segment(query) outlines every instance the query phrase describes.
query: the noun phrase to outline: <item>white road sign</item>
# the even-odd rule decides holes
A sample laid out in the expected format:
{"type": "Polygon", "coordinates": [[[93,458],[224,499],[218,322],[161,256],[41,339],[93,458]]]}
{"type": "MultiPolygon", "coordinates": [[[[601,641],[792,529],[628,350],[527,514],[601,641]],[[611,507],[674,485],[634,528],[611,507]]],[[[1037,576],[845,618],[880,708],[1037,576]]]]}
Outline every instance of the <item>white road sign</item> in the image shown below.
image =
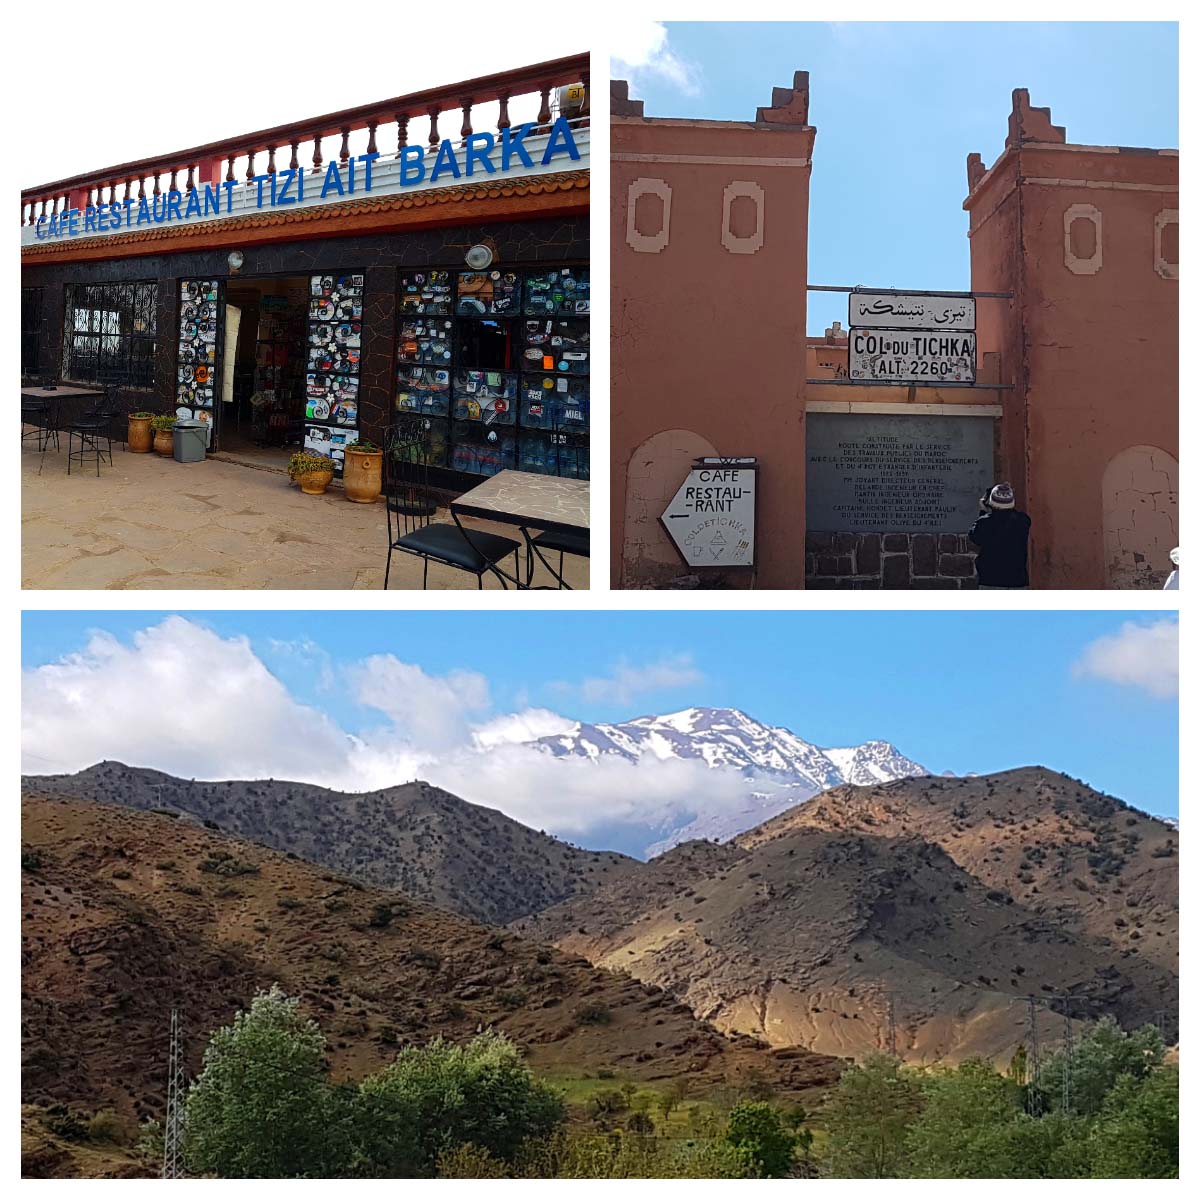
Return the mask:
{"type": "Polygon", "coordinates": [[[849,328],[856,328],[973,331],[976,326],[975,298],[967,296],[853,292],[849,296],[849,328]]]}
{"type": "Polygon", "coordinates": [[[852,329],[849,336],[849,379],[855,380],[935,385],[939,383],[975,383],[976,335],[972,332],[936,332],[925,330],[894,330],[852,329]]]}
{"type": "Polygon", "coordinates": [[[664,527],[687,564],[694,567],[750,567],[754,565],[756,469],[703,464],[694,467],[676,493],[662,517],[664,527]]]}

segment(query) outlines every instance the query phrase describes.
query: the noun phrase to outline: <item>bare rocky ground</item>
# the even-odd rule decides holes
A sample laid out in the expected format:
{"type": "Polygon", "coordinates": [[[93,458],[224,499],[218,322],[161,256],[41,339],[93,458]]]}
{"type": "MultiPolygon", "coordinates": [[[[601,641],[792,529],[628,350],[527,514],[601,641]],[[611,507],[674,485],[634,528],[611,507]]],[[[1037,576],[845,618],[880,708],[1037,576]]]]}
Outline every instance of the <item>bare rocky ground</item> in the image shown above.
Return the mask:
{"type": "Polygon", "coordinates": [[[104,762],[72,775],[27,776],[22,783],[26,796],[68,797],[147,810],[169,810],[197,823],[211,823],[223,833],[262,844],[353,876],[371,885],[400,890],[410,897],[488,924],[503,924],[599,886],[612,875],[641,866],[637,861],[617,853],[582,850],[520,824],[496,810],[474,805],[430,784],[415,782],[364,794],[335,792],[315,785],[280,780],[192,781],[116,762],[104,762]]]}
{"type": "Polygon", "coordinates": [[[781,1096],[808,1097],[835,1080],[841,1065],[829,1057],[770,1048],[755,1039],[725,1037],[661,989],[597,968],[581,958],[410,900],[397,891],[372,888],[322,867],[167,816],[84,801],[26,797],[22,810],[22,1102],[44,1112],[59,1104],[86,1115],[106,1108],[133,1122],[161,1116],[164,1099],[168,1017],[173,1007],[183,1014],[189,1072],[196,1073],[208,1034],[247,1005],[256,991],[278,982],[326,1032],[334,1077],[357,1078],[388,1063],[401,1047],[443,1035],[461,1041],[486,1026],[505,1031],[521,1046],[534,1069],[551,1074],[609,1071],[616,1077],[659,1086],[684,1078],[694,1094],[766,1084],[781,1096]]]}
{"type": "Polygon", "coordinates": [[[1058,1038],[1064,1012],[1086,1019],[1110,1012],[1126,1026],[1161,1019],[1172,1028],[1177,1020],[1177,834],[1167,826],[1054,771],[1032,768],[965,780],[911,779],[881,786],[836,788],[722,845],[690,842],[587,893],[512,925],[512,929],[664,987],[721,1028],[751,1033],[773,1043],[856,1057],[889,1046],[889,1005],[896,1014],[898,1053],[912,1062],[957,1061],[974,1054],[1004,1062],[1027,1036],[1027,996],[1044,1001],[1043,1039],[1058,1038]]]}

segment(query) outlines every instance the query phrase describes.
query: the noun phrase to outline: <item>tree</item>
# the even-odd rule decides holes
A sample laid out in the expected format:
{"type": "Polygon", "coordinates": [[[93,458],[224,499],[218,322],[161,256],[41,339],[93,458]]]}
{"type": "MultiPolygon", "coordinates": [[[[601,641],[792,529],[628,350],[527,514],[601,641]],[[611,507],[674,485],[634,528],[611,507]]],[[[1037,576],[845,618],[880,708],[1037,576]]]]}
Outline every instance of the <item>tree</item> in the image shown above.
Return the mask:
{"type": "Polygon", "coordinates": [[[1178,1178],[1179,1136],[1178,1067],[1163,1067],[1139,1081],[1130,1075],[1123,1075],[1110,1091],[1091,1134],[1092,1176],[1100,1178],[1178,1178]]]}
{"type": "Polygon", "coordinates": [[[909,1126],[919,1113],[922,1099],[920,1088],[910,1072],[889,1056],[877,1054],[844,1072],[830,1098],[825,1115],[829,1139],[824,1174],[845,1178],[902,1178],[909,1170],[906,1137],[909,1126]]]}
{"type": "Polygon", "coordinates": [[[1008,1073],[1010,1078],[1019,1086],[1024,1087],[1027,1081],[1028,1065],[1028,1056],[1025,1044],[1019,1044],[1010,1061],[1008,1073]]]}
{"type": "Polygon", "coordinates": [[[511,1162],[524,1139],[549,1135],[566,1118],[562,1095],[532,1076],[514,1044],[503,1035],[487,1032],[460,1047],[438,1038],[424,1048],[405,1048],[394,1063],[362,1081],[358,1090],[358,1156],[364,1172],[376,1177],[432,1176],[439,1157],[453,1147],[468,1143],[502,1161],[511,1162]]]}
{"type": "MultiPolygon", "coordinates": [[[[1155,1026],[1147,1025],[1131,1033],[1122,1030],[1113,1018],[1106,1016],[1096,1023],[1079,1041],[1070,1060],[1070,1091],[1072,1112],[1091,1116],[1101,1110],[1106,1096],[1121,1075],[1129,1075],[1136,1079],[1143,1079],[1162,1063],[1165,1050],[1161,1034],[1155,1026]]],[[[1039,1075],[1038,1089],[1043,1093],[1047,1109],[1061,1107],[1063,1091],[1062,1081],[1067,1062],[1065,1053],[1061,1050],[1049,1059],[1039,1075]]]]}
{"type": "Polygon", "coordinates": [[[229,1178],[329,1177],[346,1173],[341,1151],[344,1141],[330,1133],[341,1121],[336,1095],[329,1086],[325,1057],[325,1040],[315,1022],[300,1017],[298,1000],[286,996],[277,985],[255,996],[248,1011],[237,1012],[232,1024],[217,1030],[205,1051],[202,1071],[187,1097],[185,1155],[191,1172],[229,1178]]]}
{"type": "Polygon", "coordinates": [[[724,1137],[726,1143],[739,1151],[755,1164],[759,1176],[770,1178],[779,1178],[788,1176],[798,1135],[786,1128],[779,1113],[766,1101],[746,1101],[736,1105],[730,1113],[724,1137]]]}
{"type": "Polygon", "coordinates": [[[1012,1123],[1019,1114],[1019,1088],[1010,1080],[998,1074],[988,1062],[976,1059],[964,1062],[956,1069],[935,1069],[920,1079],[924,1100],[921,1111],[908,1130],[906,1139],[913,1176],[930,1178],[1009,1177],[1004,1153],[1005,1139],[991,1140],[994,1131],[1012,1123]],[[1000,1161],[983,1162],[981,1152],[986,1144],[993,1150],[989,1157],[1000,1161]]]}

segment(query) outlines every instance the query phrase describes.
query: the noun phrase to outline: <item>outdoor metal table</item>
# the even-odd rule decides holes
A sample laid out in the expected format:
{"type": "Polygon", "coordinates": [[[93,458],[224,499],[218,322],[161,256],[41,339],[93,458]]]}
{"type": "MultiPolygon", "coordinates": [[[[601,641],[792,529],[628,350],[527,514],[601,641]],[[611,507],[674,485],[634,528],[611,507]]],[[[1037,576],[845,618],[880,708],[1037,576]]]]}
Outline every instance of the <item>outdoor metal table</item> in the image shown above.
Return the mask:
{"type": "MultiPolygon", "coordinates": [[[[70,385],[62,385],[54,387],[36,386],[21,387],[22,397],[49,401],[50,409],[50,426],[57,431],[61,426],[63,401],[74,401],[101,398],[105,395],[102,388],[70,385]]],[[[42,455],[44,462],[45,450],[43,446],[42,455]]],[[[56,447],[60,444],[56,441],[56,447]]]]}
{"type": "MultiPolygon", "coordinates": [[[[449,511],[470,545],[470,531],[463,527],[460,517],[470,516],[519,527],[525,539],[527,552],[532,554],[529,530],[588,535],[590,528],[590,486],[587,481],[514,470],[503,470],[451,502],[449,511]]],[[[511,581],[518,589],[531,586],[492,564],[491,569],[505,585],[511,581]]],[[[570,588],[556,571],[548,567],[562,586],[570,588]]]]}

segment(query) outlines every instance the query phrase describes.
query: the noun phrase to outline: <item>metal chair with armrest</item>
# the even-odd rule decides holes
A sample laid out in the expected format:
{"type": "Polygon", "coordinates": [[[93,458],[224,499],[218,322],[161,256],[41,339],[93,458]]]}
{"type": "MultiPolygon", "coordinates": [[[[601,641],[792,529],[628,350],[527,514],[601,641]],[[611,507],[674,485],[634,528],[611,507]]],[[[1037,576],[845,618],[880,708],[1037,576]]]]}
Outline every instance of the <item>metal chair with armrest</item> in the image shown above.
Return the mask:
{"type": "MultiPolygon", "coordinates": [[[[388,526],[388,550],[384,589],[388,587],[393,552],[407,553],[423,560],[423,588],[427,588],[429,561],[476,575],[479,589],[483,589],[482,576],[511,554],[514,558],[514,572],[519,575],[519,541],[474,529],[469,535],[455,524],[433,521],[438,506],[428,476],[431,441],[431,421],[419,413],[401,413],[384,438],[383,487],[388,526]]],[[[501,585],[507,586],[501,574],[501,585]]]]}

